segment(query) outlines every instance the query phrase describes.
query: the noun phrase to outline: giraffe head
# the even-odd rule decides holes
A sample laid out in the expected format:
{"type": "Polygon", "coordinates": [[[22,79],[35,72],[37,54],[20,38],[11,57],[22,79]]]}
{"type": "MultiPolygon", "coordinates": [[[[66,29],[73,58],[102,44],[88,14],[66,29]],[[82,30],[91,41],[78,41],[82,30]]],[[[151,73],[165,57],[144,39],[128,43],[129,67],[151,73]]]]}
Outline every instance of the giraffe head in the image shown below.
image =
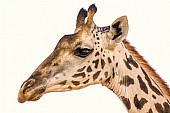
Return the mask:
{"type": "Polygon", "coordinates": [[[114,59],[113,54],[117,45],[121,45],[121,43],[127,35],[128,29],[128,25],[126,16],[123,16],[117,19],[109,26],[104,27],[100,27],[96,26],[93,20],[93,17],[97,10],[96,5],[91,5],[88,9],[88,11],[81,9],[77,17],[76,28],[74,34],[67,35],[63,36],[52,53],[44,60],[26,81],[22,85],[19,91],[18,96],[18,102],[22,103],[26,101],[34,101],[39,99],[43,94],[51,92],[59,92],[79,89],[93,84],[100,84],[104,85],[108,82],[112,75],[112,68],[110,68],[110,65],[114,65],[113,61],[114,59]],[[84,20],[87,16],[87,21],[84,20]]]}

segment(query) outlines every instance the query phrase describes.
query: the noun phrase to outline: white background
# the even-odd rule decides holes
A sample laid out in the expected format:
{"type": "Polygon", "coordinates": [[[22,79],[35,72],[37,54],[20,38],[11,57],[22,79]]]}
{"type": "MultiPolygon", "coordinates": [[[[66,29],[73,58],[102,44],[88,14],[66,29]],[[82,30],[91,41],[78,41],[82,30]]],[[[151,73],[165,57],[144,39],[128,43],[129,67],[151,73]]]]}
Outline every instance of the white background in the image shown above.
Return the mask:
{"type": "Polygon", "coordinates": [[[122,103],[110,90],[100,85],[91,86],[81,90],[68,92],[50,93],[43,96],[39,101],[33,102],[28,102],[21,104],[17,102],[17,97],[18,91],[21,85],[31,74],[38,65],[52,52],[58,41],[63,35],[73,33],[75,28],[76,17],[78,12],[82,7],[86,8],[93,3],[96,3],[98,10],[94,18],[95,22],[98,26],[103,26],[110,25],[117,17],[124,15],[128,15],[129,25],[129,33],[127,38],[137,49],[151,65],[160,75],[170,86],[170,11],[170,0],[113,0],[109,1],[103,0],[104,1],[95,0],[92,2],[89,0],[69,0],[4,0],[0,0],[0,92],[0,112],[3,113],[127,113],[122,103]]]}

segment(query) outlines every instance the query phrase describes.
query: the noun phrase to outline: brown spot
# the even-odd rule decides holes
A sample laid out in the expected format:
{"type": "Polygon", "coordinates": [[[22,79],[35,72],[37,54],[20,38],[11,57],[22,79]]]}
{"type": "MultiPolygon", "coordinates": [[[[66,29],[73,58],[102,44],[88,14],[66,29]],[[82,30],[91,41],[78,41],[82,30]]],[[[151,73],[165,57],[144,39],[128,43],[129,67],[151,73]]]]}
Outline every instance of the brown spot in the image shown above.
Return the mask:
{"type": "Polygon", "coordinates": [[[116,64],[116,67],[118,67],[118,61],[116,64]]]}
{"type": "Polygon", "coordinates": [[[99,81],[102,81],[102,79],[101,77],[99,81]]]}
{"type": "MultiPolygon", "coordinates": [[[[162,111],[164,111],[164,110],[161,104],[157,103],[156,102],[155,107],[158,113],[166,113],[162,111]]],[[[168,112],[167,111],[167,113],[168,113],[168,112]]]]}
{"type": "Polygon", "coordinates": [[[52,66],[56,66],[60,65],[56,62],[55,64],[54,62],[52,66]]]}
{"type": "Polygon", "coordinates": [[[87,71],[88,72],[92,72],[91,66],[88,66],[87,71]]]}
{"type": "Polygon", "coordinates": [[[78,81],[72,81],[72,83],[76,86],[80,84],[80,82],[78,81]]]}
{"type": "Polygon", "coordinates": [[[76,71],[81,72],[87,67],[85,66],[81,68],[76,71]]]}
{"type": "Polygon", "coordinates": [[[97,36],[97,40],[100,40],[99,36],[98,38],[97,36]]]}
{"type": "Polygon", "coordinates": [[[125,96],[121,96],[121,98],[124,104],[129,111],[131,108],[131,104],[129,99],[124,97],[125,96]]]}
{"type": "Polygon", "coordinates": [[[103,69],[105,65],[105,62],[102,58],[101,61],[101,65],[102,69],[103,69]]]}
{"type": "Polygon", "coordinates": [[[112,62],[109,56],[107,59],[109,64],[110,63],[112,62]]]}
{"type": "Polygon", "coordinates": [[[124,85],[128,87],[128,86],[132,84],[133,86],[134,82],[134,79],[130,77],[127,75],[126,74],[120,82],[120,85],[124,85]]]}
{"type": "Polygon", "coordinates": [[[103,48],[101,48],[101,52],[103,52],[103,48]]]}
{"type": "Polygon", "coordinates": [[[161,92],[153,85],[152,84],[152,83],[148,75],[147,74],[143,69],[144,68],[141,68],[145,76],[146,81],[147,81],[149,86],[152,90],[154,92],[158,95],[159,95],[163,96],[161,92]]]}
{"type": "Polygon", "coordinates": [[[97,68],[99,63],[99,59],[95,60],[93,62],[91,62],[95,64],[95,68],[97,68]]]}
{"type": "Polygon", "coordinates": [[[148,102],[145,98],[141,98],[140,101],[137,97],[137,93],[134,98],[134,103],[136,107],[136,108],[141,110],[146,103],[148,102]]]}
{"type": "Polygon", "coordinates": [[[153,113],[152,109],[150,108],[148,112],[146,113],[153,113]]]}
{"type": "Polygon", "coordinates": [[[107,78],[105,82],[110,84],[111,75],[108,79],[107,78]]]}
{"type": "Polygon", "coordinates": [[[46,71],[46,76],[50,76],[52,71],[50,70],[48,71],[46,71]]]}
{"type": "Polygon", "coordinates": [[[96,38],[98,35],[98,31],[96,34],[96,38]]]}
{"type": "Polygon", "coordinates": [[[87,80],[82,83],[85,84],[89,82],[89,79],[87,79],[87,80]]]}
{"type": "Polygon", "coordinates": [[[113,62],[115,60],[115,56],[113,56],[113,62]]]}
{"type": "Polygon", "coordinates": [[[99,55],[99,52],[96,52],[95,55],[95,57],[99,55]]]}
{"type": "Polygon", "coordinates": [[[138,65],[131,55],[130,55],[128,59],[126,52],[125,54],[127,61],[128,62],[132,65],[137,68],[140,67],[138,65]]]}
{"type": "Polygon", "coordinates": [[[112,73],[113,71],[113,79],[115,76],[115,72],[113,67],[112,73]]]}
{"type": "Polygon", "coordinates": [[[72,87],[70,86],[67,87],[71,90],[72,90],[72,87]]]}
{"type": "Polygon", "coordinates": [[[71,77],[75,78],[80,77],[84,78],[85,77],[85,73],[83,72],[81,73],[75,74],[71,77]]]}
{"type": "Polygon", "coordinates": [[[95,81],[98,77],[99,76],[101,71],[97,71],[93,76],[93,80],[95,81]]]}
{"type": "Polygon", "coordinates": [[[164,109],[164,113],[170,113],[170,104],[166,102],[163,103],[164,109]]]}
{"type": "Polygon", "coordinates": [[[59,83],[58,84],[62,85],[66,85],[67,80],[65,80],[59,83]]]}
{"type": "Polygon", "coordinates": [[[108,76],[108,72],[106,71],[104,74],[106,79],[108,76]]]}
{"type": "Polygon", "coordinates": [[[126,66],[129,70],[132,70],[132,68],[129,64],[129,62],[127,62],[124,58],[123,60],[126,66]]]}
{"type": "Polygon", "coordinates": [[[93,38],[95,38],[95,34],[93,34],[93,38]]]}
{"type": "Polygon", "coordinates": [[[139,75],[137,76],[140,86],[140,87],[147,95],[148,93],[148,89],[146,85],[140,76],[139,75]]]}
{"type": "Polygon", "coordinates": [[[156,96],[154,95],[151,96],[155,99],[156,99],[156,96]]]}

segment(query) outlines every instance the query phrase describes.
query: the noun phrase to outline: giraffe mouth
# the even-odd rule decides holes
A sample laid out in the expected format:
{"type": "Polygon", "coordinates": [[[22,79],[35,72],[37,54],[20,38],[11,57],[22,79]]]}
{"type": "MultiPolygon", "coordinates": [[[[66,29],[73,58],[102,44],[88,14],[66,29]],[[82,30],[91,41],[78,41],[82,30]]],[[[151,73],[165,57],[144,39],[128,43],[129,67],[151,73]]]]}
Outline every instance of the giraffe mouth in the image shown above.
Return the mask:
{"type": "Polygon", "coordinates": [[[35,90],[33,90],[24,94],[22,89],[21,88],[18,94],[18,101],[19,103],[23,103],[27,101],[37,101],[38,100],[44,95],[45,89],[44,87],[40,88],[35,90]]]}

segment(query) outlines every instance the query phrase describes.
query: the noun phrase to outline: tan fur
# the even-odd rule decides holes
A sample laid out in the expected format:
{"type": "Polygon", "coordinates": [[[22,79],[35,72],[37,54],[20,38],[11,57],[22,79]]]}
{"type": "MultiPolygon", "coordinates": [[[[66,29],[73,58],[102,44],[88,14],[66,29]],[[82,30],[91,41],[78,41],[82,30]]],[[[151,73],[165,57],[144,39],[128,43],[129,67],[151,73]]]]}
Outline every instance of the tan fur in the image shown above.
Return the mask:
{"type": "Polygon", "coordinates": [[[135,59],[146,72],[155,82],[159,87],[169,101],[170,101],[170,90],[167,85],[160,77],[155,71],[142,56],[138,53],[134,47],[130,45],[130,43],[126,40],[123,41],[123,42],[125,46],[129,51],[135,59]]]}

